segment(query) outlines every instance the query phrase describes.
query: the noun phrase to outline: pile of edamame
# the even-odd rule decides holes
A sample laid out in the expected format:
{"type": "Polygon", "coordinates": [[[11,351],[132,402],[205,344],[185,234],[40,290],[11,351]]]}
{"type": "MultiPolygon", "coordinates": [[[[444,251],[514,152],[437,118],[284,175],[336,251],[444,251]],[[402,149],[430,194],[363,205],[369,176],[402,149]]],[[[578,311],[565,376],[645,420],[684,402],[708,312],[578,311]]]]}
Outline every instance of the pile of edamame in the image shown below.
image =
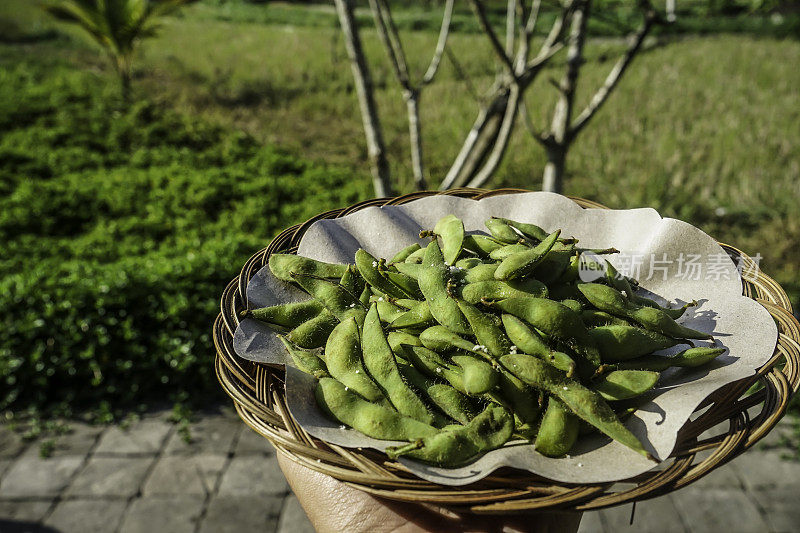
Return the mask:
{"type": "Polygon", "coordinates": [[[461,219],[449,214],[419,237],[431,239],[427,245],[412,244],[387,261],[360,249],[353,265],[326,263],[290,254],[273,254],[268,265],[276,278],[296,284],[312,297],[308,300],[246,311],[244,315],[266,322],[276,330],[297,368],[317,378],[316,401],[328,416],[373,438],[408,442],[386,449],[390,457],[406,456],[435,466],[461,466],[507,443],[532,442],[536,451],[551,458],[568,454],[580,435],[597,431],[652,459],[641,443],[620,421],[635,410],[636,398],[656,386],[662,371],[672,367],[695,367],[706,364],[725,351],[718,347],[695,347],[688,339],[711,339],[711,335],[684,327],[676,321],[691,303],[678,309],[664,308],[635,292],[636,281],[619,274],[609,262],[604,262],[598,281],[582,282],[579,275],[582,253],[607,254],[617,250],[586,250],[557,230],[549,234],[538,226],[495,217],[485,221],[489,234],[466,234],[461,219]],[[655,351],[683,344],[689,347],[671,357],[653,355],[655,351]]]}

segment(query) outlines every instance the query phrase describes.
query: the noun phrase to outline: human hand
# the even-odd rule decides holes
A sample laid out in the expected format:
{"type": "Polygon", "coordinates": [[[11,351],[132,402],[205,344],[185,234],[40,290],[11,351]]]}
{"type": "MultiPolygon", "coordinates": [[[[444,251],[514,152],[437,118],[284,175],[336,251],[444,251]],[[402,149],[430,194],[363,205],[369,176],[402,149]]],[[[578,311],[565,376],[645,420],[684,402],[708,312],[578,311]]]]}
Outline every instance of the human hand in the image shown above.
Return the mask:
{"type": "Polygon", "coordinates": [[[435,506],[389,500],[377,497],[349,486],[343,482],[300,465],[279,451],[278,462],[291,487],[318,533],[337,532],[403,533],[418,532],[460,532],[483,533],[503,532],[568,533],[577,531],[582,513],[556,512],[538,512],[508,515],[480,515],[454,512],[435,506]]]}

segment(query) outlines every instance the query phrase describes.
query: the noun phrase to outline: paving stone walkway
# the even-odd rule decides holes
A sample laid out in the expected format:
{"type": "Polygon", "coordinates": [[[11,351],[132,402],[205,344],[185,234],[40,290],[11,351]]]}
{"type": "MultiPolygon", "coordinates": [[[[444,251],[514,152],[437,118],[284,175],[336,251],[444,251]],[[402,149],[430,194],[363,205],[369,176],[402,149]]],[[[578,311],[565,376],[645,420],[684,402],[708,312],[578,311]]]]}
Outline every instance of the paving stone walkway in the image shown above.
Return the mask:
{"type": "MultiPolygon", "coordinates": [[[[57,437],[49,457],[40,458],[41,442],[27,443],[5,426],[0,426],[0,533],[86,533],[90,532],[151,533],[215,533],[255,531],[261,532],[302,533],[314,531],[278,467],[274,451],[267,441],[246,427],[228,407],[202,414],[190,428],[191,440],[188,444],[168,419],[168,411],[147,415],[124,429],[118,426],[98,427],[72,422],[70,433],[57,437]]],[[[791,424],[785,420],[761,445],[691,486],[670,495],[637,504],[634,525],[629,527],[630,505],[584,514],[580,533],[631,531],[642,532],[800,532],[800,462],[786,459],[786,441],[792,438],[791,424]]]]}

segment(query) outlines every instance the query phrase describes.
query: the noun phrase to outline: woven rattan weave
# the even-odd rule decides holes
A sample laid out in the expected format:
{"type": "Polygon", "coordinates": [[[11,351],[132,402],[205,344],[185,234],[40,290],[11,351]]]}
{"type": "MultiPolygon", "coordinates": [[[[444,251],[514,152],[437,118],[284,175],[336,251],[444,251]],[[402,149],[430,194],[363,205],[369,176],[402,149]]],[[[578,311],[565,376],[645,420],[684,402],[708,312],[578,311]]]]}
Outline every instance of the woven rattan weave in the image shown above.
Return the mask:
{"type": "MultiPolygon", "coordinates": [[[[780,334],[773,357],[750,378],[725,386],[706,400],[679,433],[677,445],[670,458],[651,471],[617,483],[579,485],[559,483],[522,471],[507,468],[499,470],[479,482],[461,487],[442,486],[417,478],[400,464],[373,450],[346,449],[311,438],[292,418],[285,405],[283,367],[255,363],[239,358],[233,350],[233,335],[238,323],[238,315],[247,305],[244,295],[249,280],[266,263],[270,253],[293,253],[305,232],[316,220],[340,217],[366,207],[403,204],[432,194],[446,194],[476,199],[528,191],[517,189],[486,190],[459,189],[443,192],[421,192],[388,199],[375,199],[324,213],[280,233],[268,246],[251,257],[243,267],[240,275],[227,286],[221,298],[221,312],[213,326],[213,336],[216,348],[216,371],[220,382],[244,421],[294,461],[379,496],[397,500],[435,504],[480,513],[499,513],[538,509],[590,510],[655,497],[688,485],[742,453],[767,434],[784,414],[790,399],[800,384],[800,326],[792,314],[790,302],[780,285],[756,268],[747,268],[753,261],[736,247],[721,245],[735,261],[744,261],[744,272],[754,272],[743,280],[743,294],[762,304],[774,316],[780,334]]],[[[578,198],[572,198],[583,208],[601,208],[605,206],[578,198]]]]}

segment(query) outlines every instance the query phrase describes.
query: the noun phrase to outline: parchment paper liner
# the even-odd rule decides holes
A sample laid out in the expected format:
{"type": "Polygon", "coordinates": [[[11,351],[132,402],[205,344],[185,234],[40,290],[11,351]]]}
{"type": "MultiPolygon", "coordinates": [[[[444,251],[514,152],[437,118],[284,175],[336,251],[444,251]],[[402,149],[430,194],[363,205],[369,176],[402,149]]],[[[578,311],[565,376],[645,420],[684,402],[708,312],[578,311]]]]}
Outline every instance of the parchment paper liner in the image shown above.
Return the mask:
{"type": "MultiPolygon", "coordinates": [[[[777,340],[777,328],[767,310],[741,293],[741,279],[734,264],[712,237],[685,222],[661,217],[654,209],[611,210],[582,208],[562,195],[540,192],[494,196],[478,201],[450,196],[431,196],[399,206],[369,207],[341,218],[321,220],[311,226],[301,240],[297,254],[327,262],[353,263],[355,252],[362,247],[375,256],[389,258],[411,242],[425,243],[418,238],[419,229],[430,229],[440,217],[452,213],[463,219],[467,232],[485,232],[484,220],[493,215],[534,223],[549,231],[560,227],[563,235],[579,237],[581,246],[595,248],[617,247],[623,254],[609,258],[619,268],[620,258],[641,257],[638,279],[644,289],[677,304],[697,299],[701,305],[688,311],[680,322],[692,328],[713,333],[718,343],[729,350],[710,366],[698,370],[674,369],[663,373],[658,387],[626,425],[656,457],[667,458],[674,447],[678,431],[701,401],[725,384],[750,376],[771,357],[777,340]],[[685,274],[690,256],[700,256],[701,274],[695,279],[685,274]]],[[[581,438],[568,458],[549,459],[534,452],[531,444],[511,445],[488,453],[470,465],[456,469],[435,468],[403,458],[399,459],[420,478],[455,487],[477,481],[501,466],[516,467],[559,482],[596,483],[630,478],[654,467],[653,463],[617,443],[600,436],[581,438]]],[[[286,364],[286,399],[291,414],[310,435],[334,444],[352,448],[367,447],[382,450],[396,442],[375,440],[328,420],[316,406],[313,393],[314,379],[292,367],[291,360],[266,324],[245,318],[235,332],[234,345],[237,355],[253,361],[286,364]]],[[[265,265],[251,280],[246,290],[250,307],[259,307],[308,298],[304,293],[274,278],[265,265]]],[[[674,353],[678,347],[662,353],[674,353]]]]}

